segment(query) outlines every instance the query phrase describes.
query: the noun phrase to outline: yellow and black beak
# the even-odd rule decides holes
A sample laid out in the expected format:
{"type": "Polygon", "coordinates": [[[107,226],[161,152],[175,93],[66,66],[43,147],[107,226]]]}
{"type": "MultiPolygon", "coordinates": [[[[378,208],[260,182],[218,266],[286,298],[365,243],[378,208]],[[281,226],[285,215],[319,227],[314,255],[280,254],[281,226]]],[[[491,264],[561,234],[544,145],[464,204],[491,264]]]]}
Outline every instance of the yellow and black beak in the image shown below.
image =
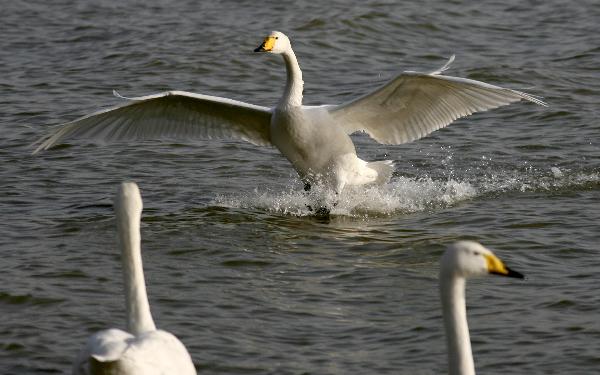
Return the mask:
{"type": "Polygon", "coordinates": [[[499,258],[492,254],[487,254],[485,256],[489,273],[510,277],[524,279],[524,275],[516,271],[514,271],[504,265],[504,264],[499,258]]]}
{"type": "Polygon", "coordinates": [[[267,36],[269,37],[266,37],[262,44],[253,51],[256,52],[268,52],[272,50],[275,44],[276,37],[272,36],[267,36]]]}

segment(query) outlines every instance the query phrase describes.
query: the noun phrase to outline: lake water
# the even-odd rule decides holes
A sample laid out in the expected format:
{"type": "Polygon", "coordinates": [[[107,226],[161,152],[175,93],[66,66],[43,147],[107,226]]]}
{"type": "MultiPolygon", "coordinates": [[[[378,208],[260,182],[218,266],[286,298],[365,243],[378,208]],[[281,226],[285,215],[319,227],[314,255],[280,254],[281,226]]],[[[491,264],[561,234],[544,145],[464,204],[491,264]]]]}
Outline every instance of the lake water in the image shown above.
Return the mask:
{"type": "Polygon", "coordinates": [[[469,320],[476,366],[481,374],[600,374],[600,80],[600,7],[596,1],[382,1],[331,2],[283,1],[260,5],[250,1],[92,1],[4,1],[0,15],[0,215],[0,374],[66,374],[88,335],[105,327],[125,327],[122,282],[111,200],[121,180],[137,181],[145,203],[142,228],[144,265],[153,314],[158,326],[176,334],[188,348],[200,374],[437,374],[446,372],[446,353],[437,288],[438,259],[447,244],[460,239],[475,239],[495,250],[511,267],[529,276],[525,281],[489,277],[468,282],[469,320]],[[295,172],[277,150],[234,141],[144,142],[108,145],[78,140],[32,157],[30,144],[54,125],[120,102],[110,91],[135,96],[176,89],[232,98],[271,107],[283,90],[285,74],[281,58],[251,52],[273,28],[289,34],[305,76],[305,104],[337,104],[368,92],[403,70],[430,70],[441,66],[452,53],[458,57],[447,74],[481,80],[543,96],[549,108],[523,102],[463,119],[419,141],[399,146],[382,146],[365,136],[353,136],[360,156],[365,160],[395,159],[397,171],[388,186],[346,191],[328,221],[311,216],[295,172]]]}

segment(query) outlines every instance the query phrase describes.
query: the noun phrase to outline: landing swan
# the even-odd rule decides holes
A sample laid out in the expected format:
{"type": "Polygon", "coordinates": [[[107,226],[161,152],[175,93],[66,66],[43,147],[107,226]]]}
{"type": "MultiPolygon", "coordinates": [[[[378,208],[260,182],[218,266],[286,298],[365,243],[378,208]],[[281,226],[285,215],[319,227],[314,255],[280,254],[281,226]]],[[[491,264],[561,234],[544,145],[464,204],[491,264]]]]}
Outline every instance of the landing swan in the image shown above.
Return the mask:
{"type": "Polygon", "coordinates": [[[367,162],[357,157],[355,147],[349,135],[359,131],[365,132],[378,142],[385,144],[402,144],[421,138],[463,116],[509,104],[523,99],[545,106],[544,102],[528,94],[468,79],[441,75],[454,60],[454,56],[440,69],[427,73],[406,71],[373,92],[341,105],[302,106],[303,90],[302,74],[288,36],[274,30],[255,51],[282,55],[287,71],[286,85],[282,97],[273,109],[230,99],[180,91],[170,91],[152,95],[130,98],[115,95],[128,100],[126,104],[93,113],[57,127],[35,143],[34,154],[72,138],[93,138],[105,141],[163,138],[184,140],[192,138],[227,138],[244,140],[260,146],[275,146],[291,163],[308,189],[311,183],[322,183],[340,193],[345,185],[381,184],[388,181],[393,171],[392,160],[367,162]]]}
{"type": "Polygon", "coordinates": [[[142,202],[139,190],[135,183],[129,182],[120,185],[115,202],[115,207],[124,278],[127,325],[127,331],[113,328],[97,332],[89,338],[86,345],[80,353],[73,366],[73,375],[107,374],[124,375],[142,374],[147,375],[195,375],[196,371],[190,356],[185,347],[175,336],[168,332],[156,329],[150,312],[142,266],[140,239],[140,222],[142,207],[142,202]]]}
{"type": "Polygon", "coordinates": [[[477,242],[467,241],[460,241],[448,247],[441,259],[440,274],[439,281],[444,323],[446,334],[448,353],[448,367],[450,375],[475,375],[475,371],[466,313],[465,290],[466,278],[490,274],[519,278],[524,278],[523,275],[506,267],[503,262],[490,251],[477,242]]]}

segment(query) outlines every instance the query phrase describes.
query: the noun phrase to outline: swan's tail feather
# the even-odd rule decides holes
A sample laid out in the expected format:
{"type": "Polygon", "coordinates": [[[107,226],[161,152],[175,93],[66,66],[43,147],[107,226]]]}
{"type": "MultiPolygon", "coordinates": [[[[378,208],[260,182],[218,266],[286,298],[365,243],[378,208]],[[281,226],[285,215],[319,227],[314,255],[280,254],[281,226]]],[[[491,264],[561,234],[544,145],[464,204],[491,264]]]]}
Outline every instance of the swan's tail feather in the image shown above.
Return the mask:
{"type": "Polygon", "coordinates": [[[384,161],[367,162],[367,167],[376,171],[377,173],[377,178],[374,183],[380,185],[387,183],[391,179],[394,168],[394,164],[393,160],[382,160],[384,161]]]}

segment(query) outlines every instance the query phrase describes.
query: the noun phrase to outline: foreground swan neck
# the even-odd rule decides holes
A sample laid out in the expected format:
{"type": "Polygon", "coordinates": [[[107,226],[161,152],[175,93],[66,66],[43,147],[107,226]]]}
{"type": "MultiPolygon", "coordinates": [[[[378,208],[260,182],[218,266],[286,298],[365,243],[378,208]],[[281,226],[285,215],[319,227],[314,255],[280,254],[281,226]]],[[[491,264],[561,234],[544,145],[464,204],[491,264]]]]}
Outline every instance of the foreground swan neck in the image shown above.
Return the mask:
{"type": "Polygon", "coordinates": [[[450,375],[475,375],[475,371],[467,321],[465,295],[465,286],[466,282],[465,278],[454,274],[448,274],[442,273],[440,277],[440,288],[443,312],[444,323],[446,334],[448,358],[448,367],[450,375]]]}
{"type": "Polygon", "coordinates": [[[123,269],[125,292],[125,296],[127,319],[127,330],[134,335],[138,335],[145,332],[156,330],[150,311],[146,289],[142,264],[140,238],[140,218],[141,214],[137,212],[120,212],[117,216],[117,223],[119,231],[119,239],[123,269]]]}
{"type": "Polygon", "coordinates": [[[303,91],[303,85],[302,74],[295,54],[291,48],[290,48],[282,54],[286,65],[287,79],[284,93],[278,104],[278,107],[300,106],[302,105],[303,91]]]}

